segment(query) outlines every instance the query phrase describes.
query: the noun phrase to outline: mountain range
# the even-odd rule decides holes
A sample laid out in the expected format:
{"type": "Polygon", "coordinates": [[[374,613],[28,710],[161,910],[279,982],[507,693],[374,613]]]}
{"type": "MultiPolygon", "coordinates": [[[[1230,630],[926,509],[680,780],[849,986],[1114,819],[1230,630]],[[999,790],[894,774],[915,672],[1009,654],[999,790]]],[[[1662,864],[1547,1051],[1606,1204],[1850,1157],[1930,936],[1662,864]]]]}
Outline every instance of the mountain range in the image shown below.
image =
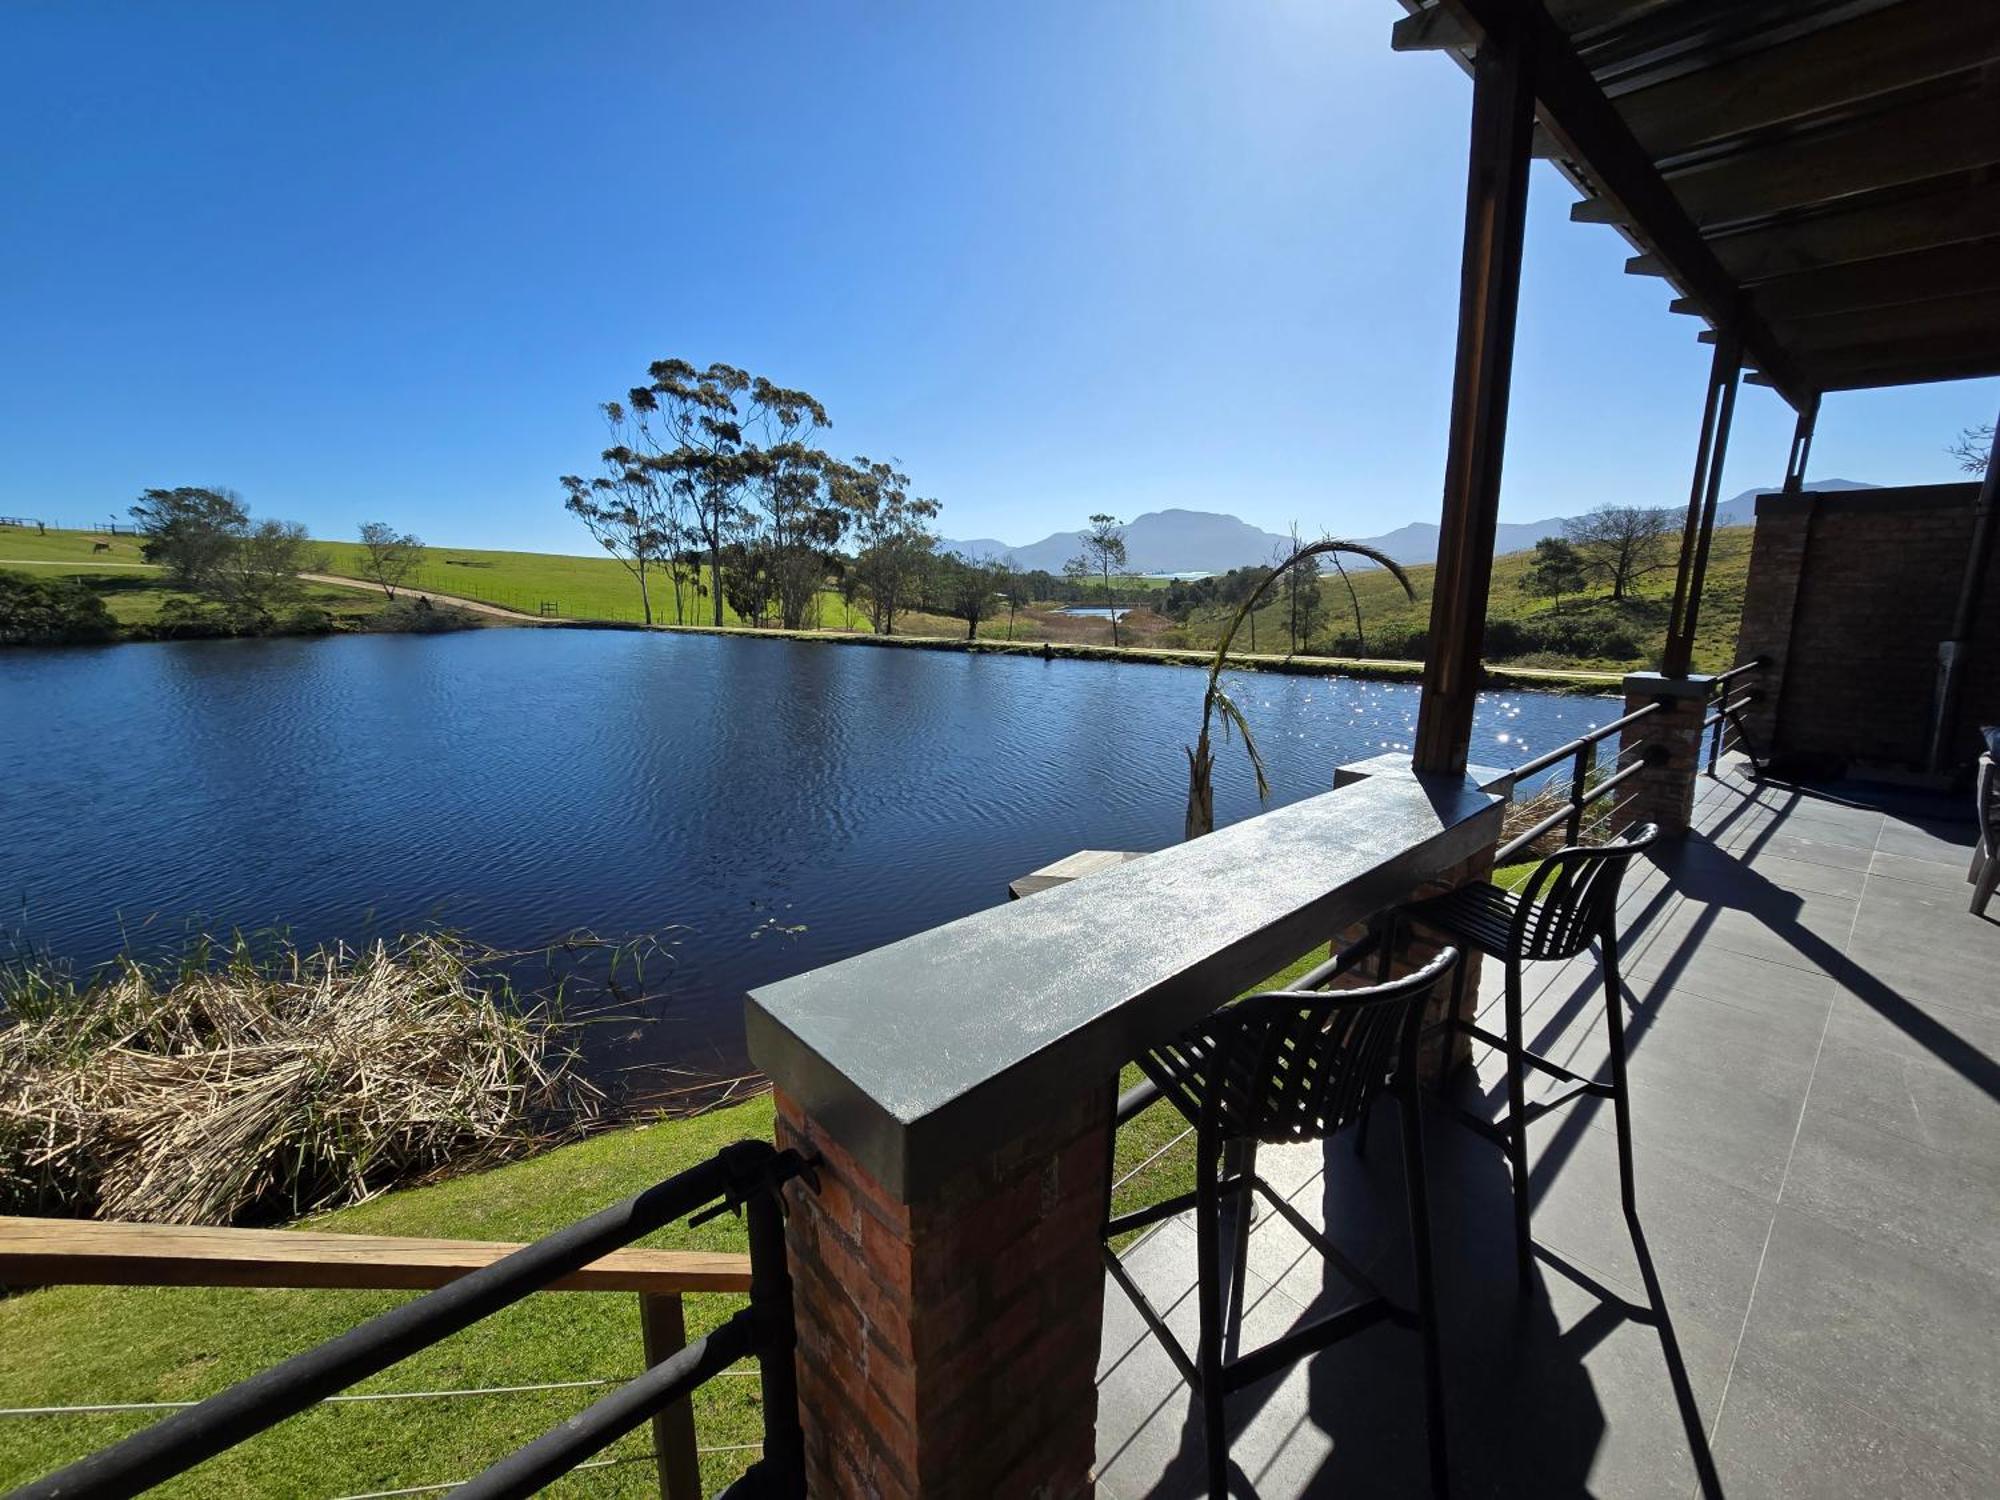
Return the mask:
{"type": "MultiPolygon", "coordinates": [[[[1290,538],[1261,529],[1232,515],[1183,509],[1171,509],[1139,515],[1124,526],[1128,571],[1144,574],[1207,573],[1272,561],[1273,551],[1290,551],[1290,538]]],[[[1009,558],[1020,569],[1056,572],[1081,551],[1081,531],[1063,531],[1031,543],[1014,546],[992,538],[942,541],[941,549],[975,560],[1009,558]]],[[[1358,539],[1406,565],[1435,562],[1439,529],[1434,522],[1413,522],[1381,535],[1358,539]]],[[[1569,516],[1527,522],[1500,522],[1496,529],[1495,554],[1526,550],[1543,538],[1560,535],[1569,516]]],[[[1748,489],[1718,505],[1716,525],[1729,527],[1753,523],[1755,497],[1777,487],[1748,489]]],[[[1808,491],[1837,491],[1877,487],[1862,482],[1833,478],[1806,484],[1808,491]]]]}

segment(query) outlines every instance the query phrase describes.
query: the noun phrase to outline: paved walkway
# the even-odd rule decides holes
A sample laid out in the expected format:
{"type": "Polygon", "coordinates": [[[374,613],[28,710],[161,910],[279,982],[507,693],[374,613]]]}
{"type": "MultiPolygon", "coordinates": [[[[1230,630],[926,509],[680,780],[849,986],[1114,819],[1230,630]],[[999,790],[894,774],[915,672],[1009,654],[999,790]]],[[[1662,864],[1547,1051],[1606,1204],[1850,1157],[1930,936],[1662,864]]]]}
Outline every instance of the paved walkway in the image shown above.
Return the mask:
{"type": "MultiPolygon", "coordinates": [[[[1460,1496],[1943,1496],[1992,1494],[2000,1456],[2000,925],[1967,914],[1969,827],[1948,803],[1721,783],[1704,782],[1697,833],[1630,881],[1625,900],[1627,997],[1642,1219],[1654,1277],[1646,1276],[1620,1215],[1609,1105],[1580,1100],[1533,1130],[1539,1285],[1525,1304],[1514,1295],[1507,1180],[1498,1151],[1436,1116],[1429,1131],[1443,1290],[1455,1490],[1460,1496]]],[[[1420,1367],[1414,1338],[1386,1324],[1231,1399],[1236,1493],[1266,1496],[1426,1494],[1420,1367]]],[[[1108,1281],[1100,1389],[1100,1484],[1107,1497],[1200,1493],[1201,1429],[1185,1388],[1118,1288],[1108,1281]]],[[[1394,1111],[1383,1110],[1365,1163],[1341,1147],[1265,1148],[1262,1171],[1389,1286],[1407,1285],[1394,1111]]],[[[1251,1232],[1242,1337],[1252,1345],[1347,1300],[1344,1287],[1280,1218],[1267,1214],[1251,1232]]],[[[1530,972],[1528,1029],[1540,1048],[1590,1073],[1605,1057],[1594,966],[1585,960],[1530,972]]],[[[1127,1258],[1193,1346],[1193,1234],[1176,1219],[1133,1246],[1127,1258]]],[[[1474,1106],[1494,1113],[1501,1075],[1490,1056],[1478,1059],[1474,1106]]]]}

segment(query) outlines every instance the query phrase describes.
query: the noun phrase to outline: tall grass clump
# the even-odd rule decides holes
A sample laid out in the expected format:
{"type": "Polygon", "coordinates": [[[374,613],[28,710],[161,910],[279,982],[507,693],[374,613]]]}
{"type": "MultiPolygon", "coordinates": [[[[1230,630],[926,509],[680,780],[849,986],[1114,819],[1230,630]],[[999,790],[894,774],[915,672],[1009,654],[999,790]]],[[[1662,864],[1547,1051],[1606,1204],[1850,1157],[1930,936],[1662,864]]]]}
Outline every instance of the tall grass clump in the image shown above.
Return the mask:
{"type": "Polygon", "coordinates": [[[303,952],[284,942],[260,951],[241,938],[219,952],[203,942],[172,967],[125,958],[81,981],[52,963],[16,962],[0,981],[0,1211],[195,1224],[272,1220],[353,1203],[384,1191],[524,1155],[592,1114],[596,1092],[576,1076],[560,1027],[542,1007],[519,1008],[480,965],[499,956],[429,933],[353,950],[343,946],[303,952]]]}

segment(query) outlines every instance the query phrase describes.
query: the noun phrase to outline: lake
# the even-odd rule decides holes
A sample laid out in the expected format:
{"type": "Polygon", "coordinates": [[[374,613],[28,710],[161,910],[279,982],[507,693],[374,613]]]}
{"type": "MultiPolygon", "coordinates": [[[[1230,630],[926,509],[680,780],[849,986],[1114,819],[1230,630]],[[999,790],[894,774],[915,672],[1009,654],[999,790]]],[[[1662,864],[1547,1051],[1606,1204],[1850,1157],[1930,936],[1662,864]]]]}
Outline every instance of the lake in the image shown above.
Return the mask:
{"type": "MultiPolygon", "coordinates": [[[[285,927],[308,944],[445,924],[503,949],[537,947],[577,927],[614,937],[672,931],[674,970],[650,1019],[595,1048],[625,1060],[729,1068],[740,1062],[740,999],[748,989],[1005,900],[1009,880],[1081,848],[1155,849],[1178,839],[1204,676],[1188,668],[628,632],[496,629],[441,636],[373,635],[321,640],[219,641],[0,652],[0,776],[9,816],[0,855],[0,924],[23,940],[81,964],[176,944],[192,923],[219,932],[285,927]]],[[[1329,678],[1242,674],[1233,690],[1256,729],[1279,804],[1328,788],[1335,764],[1410,743],[1418,689],[1329,678]]],[[[1506,693],[1481,700],[1473,759],[1513,764],[1617,714],[1614,700],[1506,693]]],[[[1239,743],[1218,745],[1217,822],[1259,810],[1239,743]]]]}

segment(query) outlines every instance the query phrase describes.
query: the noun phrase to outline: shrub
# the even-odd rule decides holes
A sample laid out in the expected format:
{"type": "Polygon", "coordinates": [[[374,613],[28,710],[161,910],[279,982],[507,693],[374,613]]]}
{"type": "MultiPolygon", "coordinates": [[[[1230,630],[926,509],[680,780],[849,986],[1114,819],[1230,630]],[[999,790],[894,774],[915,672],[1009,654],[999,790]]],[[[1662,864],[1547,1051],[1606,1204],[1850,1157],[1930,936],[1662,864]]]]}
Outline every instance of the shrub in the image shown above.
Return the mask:
{"type": "Polygon", "coordinates": [[[155,620],[149,625],[135,628],[133,633],[143,638],[167,640],[215,639],[266,634],[273,626],[272,618],[262,610],[238,605],[219,605],[184,596],[177,596],[164,601],[155,620]]]}
{"type": "Polygon", "coordinates": [[[398,600],[370,618],[371,629],[392,632],[437,633],[473,628],[479,623],[471,612],[454,606],[433,604],[426,596],[398,600]]]}
{"type": "Polygon", "coordinates": [[[328,610],[321,606],[310,604],[301,604],[288,612],[283,623],[283,632],[290,635],[320,635],[331,633],[335,628],[334,618],[328,610]]]}
{"type": "Polygon", "coordinates": [[[102,599],[74,580],[42,579],[0,570],[0,644],[34,645],[104,641],[116,638],[117,624],[102,599]]]}

